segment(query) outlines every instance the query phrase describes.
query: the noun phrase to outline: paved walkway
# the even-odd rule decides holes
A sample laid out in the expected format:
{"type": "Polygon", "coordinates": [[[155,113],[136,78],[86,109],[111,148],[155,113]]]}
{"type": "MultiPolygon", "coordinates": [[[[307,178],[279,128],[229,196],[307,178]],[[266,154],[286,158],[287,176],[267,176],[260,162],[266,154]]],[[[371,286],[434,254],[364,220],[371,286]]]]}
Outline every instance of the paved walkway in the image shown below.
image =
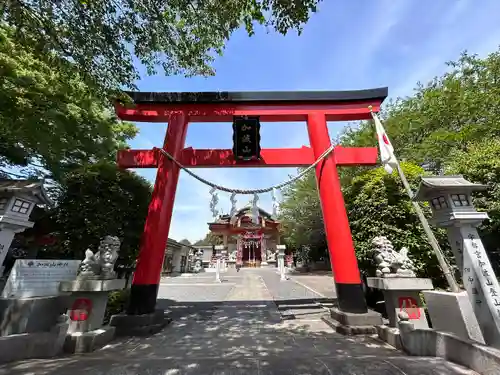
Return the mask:
{"type": "MultiPolygon", "coordinates": [[[[211,276],[204,275],[186,280],[164,281],[159,294],[160,304],[171,312],[175,319],[163,332],[147,338],[132,338],[116,342],[101,350],[84,356],[74,356],[60,359],[30,361],[0,366],[0,375],[81,375],[163,375],[256,374],[393,375],[431,375],[471,374],[475,373],[439,359],[409,357],[371,338],[350,338],[338,335],[319,319],[319,314],[300,316],[293,320],[282,321],[278,306],[287,304],[297,311],[304,304],[309,305],[315,293],[291,280],[280,282],[278,275],[269,270],[245,270],[236,275],[224,274],[225,283],[216,284],[211,276]]],[[[322,307],[316,307],[317,313],[322,307]]]]}
{"type": "Polygon", "coordinates": [[[327,275],[319,275],[297,274],[290,274],[291,279],[300,284],[319,293],[323,297],[329,299],[335,299],[336,295],[335,284],[331,272],[327,275]]]}

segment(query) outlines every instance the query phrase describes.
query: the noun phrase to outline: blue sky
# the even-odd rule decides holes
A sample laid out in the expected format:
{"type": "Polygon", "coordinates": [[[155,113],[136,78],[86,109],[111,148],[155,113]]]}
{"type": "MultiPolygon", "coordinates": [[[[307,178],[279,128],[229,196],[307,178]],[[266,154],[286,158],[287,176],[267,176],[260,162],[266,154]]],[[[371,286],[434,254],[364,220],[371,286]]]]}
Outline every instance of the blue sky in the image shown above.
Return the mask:
{"type": "MultiPolygon", "coordinates": [[[[227,46],[224,56],[216,60],[216,77],[202,78],[143,76],[137,84],[141,91],[211,91],[296,90],[347,90],[388,86],[391,97],[410,95],[417,81],[425,82],[446,70],[445,62],[457,58],[462,50],[484,55],[495,50],[500,43],[499,0],[418,0],[336,1],[326,0],[319,7],[319,12],[313,15],[301,36],[291,33],[286,37],[260,29],[251,39],[242,31],[234,34],[227,46]]],[[[169,237],[178,240],[185,238],[194,241],[205,236],[208,229],[206,222],[211,221],[209,188],[181,171],[169,237]]],[[[281,182],[297,172],[293,169],[196,169],[196,173],[220,185],[241,188],[260,188],[281,182]]],[[[232,130],[230,123],[196,123],[190,125],[187,136],[186,147],[203,148],[232,148],[232,130]]],[[[297,123],[264,123],[261,128],[262,147],[298,147],[309,144],[305,124],[297,123]]],[[[137,123],[141,133],[130,143],[133,148],[161,147],[167,124],[137,123]]],[[[226,212],[230,209],[229,195],[221,194],[219,208],[226,212]]],[[[140,169],[136,172],[154,182],[156,169],[140,169]]],[[[345,124],[332,122],[329,126],[331,138],[335,137],[345,124]]],[[[261,208],[271,210],[271,200],[269,195],[260,196],[261,208]]],[[[238,196],[239,205],[247,204],[250,196],[238,196]]]]}

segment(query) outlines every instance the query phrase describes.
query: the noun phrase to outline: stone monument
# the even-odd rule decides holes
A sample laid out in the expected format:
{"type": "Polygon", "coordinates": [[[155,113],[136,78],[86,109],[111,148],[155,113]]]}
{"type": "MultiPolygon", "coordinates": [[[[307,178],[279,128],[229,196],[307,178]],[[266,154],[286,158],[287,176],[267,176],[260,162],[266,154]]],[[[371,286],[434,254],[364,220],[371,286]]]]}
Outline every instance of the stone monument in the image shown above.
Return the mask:
{"type": "Polygon", "coordinates": [[[397,327],[397,314],[401,311],[406,311],[416,328],[427,328],[429,327],[423,304],[420,297],[421,290],[433,290],[432,280],[425,278],[417,278],[414,272],[415,268],[412,261],[408,256],[408,248],[402,248],[399,252],[394,250],[392,243],[384,236],[377,236],[372,241],[373,249],[373,256],[377,265],[376,276],[367,278],[367,283],[369,287],[382,290],[386,306],[386,310],[389,318],[389,325],[392,329],[397,327]]]}
{"type": "Polygon", "coordinates": [[[106,344],[114,338],[115,328],[110,326],[103,327],[103,323],[109,292],[123,289],[126,283],[125,279],[117,279],[114,269],[114,265],[118,257],[120,246],[120,241],[117,237],[106,236],[101,242],[95,254],[88,248],[85,253],[85,259],[81,262],[76,280],[60,282],[59,291],[72,293],[68,314],[70,321],[67,338],[65,344],[65,351],[73,353],[90,352],[106,344]]]}
{"type": "Polygon", "coordinates": [[[488,189],[486,185],[474,184],[459,176],[436,176],[422,177],[420,185],[414,199],[418,201],[429,201],[433,215],[432,223],[439,227],[446,228],[448,237],[457,265],[460,270],[466,293],[446,293],[442,292],[424,293],[426,299],[433,324],[433,328],[453,333],[462,338],[471,339],[496,347],[500,349],[500,287],[484,247],[476,229],[489,215],[485,212],[478,212],[473,205],[471,194],[476,191],[482,191],[488,189]]]}
{"type": "Polygon", "coordinates": [[[79,261],[60,260],[17,259],[10,273],[0,301],[0,350],[0,363],[31,358],[45,358],[62,354],[64,344],[69,324],[62,314],[66,311],[68,303],[68,296],[58,290],[59,283],[64,280],[75,280],[79,261]]]}

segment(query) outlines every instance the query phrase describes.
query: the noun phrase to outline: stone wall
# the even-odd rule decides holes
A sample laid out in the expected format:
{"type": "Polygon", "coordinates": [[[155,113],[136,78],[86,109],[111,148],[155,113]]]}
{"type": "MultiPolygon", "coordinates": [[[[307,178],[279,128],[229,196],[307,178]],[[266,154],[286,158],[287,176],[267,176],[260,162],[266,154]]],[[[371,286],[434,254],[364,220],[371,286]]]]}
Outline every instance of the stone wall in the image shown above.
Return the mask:
{"type": "Polygon", "coordinates": [[[0,336],[4,336],[16,334],[43,332],[49,331],[56,323],[59,316],[63,313],[65,313],[69,303],[69,299],[64,296],[50,296],[52,297],[12,298],[0,298],[0,336]]]}

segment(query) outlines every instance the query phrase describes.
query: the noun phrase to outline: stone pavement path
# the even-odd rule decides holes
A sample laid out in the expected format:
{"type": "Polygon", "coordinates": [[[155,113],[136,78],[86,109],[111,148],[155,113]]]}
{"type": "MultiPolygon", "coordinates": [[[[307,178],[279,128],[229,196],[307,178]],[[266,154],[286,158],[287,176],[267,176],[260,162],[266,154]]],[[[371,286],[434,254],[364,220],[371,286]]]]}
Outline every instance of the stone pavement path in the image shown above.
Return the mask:
{"type": "Polygon", "coordinates": [[[306,285],[295,282],[295,278],[284,282],[280,281],[280,275],[266,270],[255,270],[263,279],[268,287],[271,294],[281,314],[284,319],[319,320],[328,311],[324,309],[325,302],[325,298],[306,285]]]}
{"type": "Polygon", "coordinates": [[[331,272],[327,275],[320,275],[298,274],[291,274],[290,277],[292,280],[315,291],[320,294],[323,298],[334,299],[336,298],[336,294],[335,285],[331,272]]]}
{"type": "Polygon", "coordinates": [[[407,357],[401,353],[371,338],[348,338],[336,334],[316,316],[283,321],[274,301],[290,303],[306,292],[291,280],[280,282],[271,271],[245,271],[234,277],[224,277],[226,281],[218,285],[206,275],[183,281],[165,282],[160,291],[161,302],[175,317],[174,322],[161,333],[145,338],[131,338],[118,341],[99,351],[87,355],[48,360],[27,361],[0,366],[0,375],[98,375],[160,375],[191,374],[195,375],[224,374],[264,374],[385,375],[431,375],[476,374],[440,359],[407,357]],[[193,294],[181,294],[188,291],[193,294]]]}

